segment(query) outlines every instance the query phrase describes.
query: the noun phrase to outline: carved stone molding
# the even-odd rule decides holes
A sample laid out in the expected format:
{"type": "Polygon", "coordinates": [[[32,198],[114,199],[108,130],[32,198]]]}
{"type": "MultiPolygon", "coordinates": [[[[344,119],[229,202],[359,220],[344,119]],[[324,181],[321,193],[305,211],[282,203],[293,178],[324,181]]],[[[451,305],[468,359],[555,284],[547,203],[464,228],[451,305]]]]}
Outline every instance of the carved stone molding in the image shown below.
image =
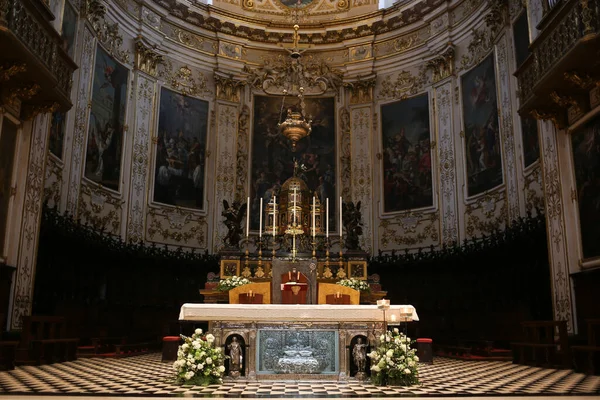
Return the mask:
{"type": "Polygon", "coordinates": [[[241,89],[248,83],[245,81],[237,80],[230,76],[224,76],[218,72],[214,74],[216,90],[216,95],[217,99],[222,100],[239,103],[241,98],[241,89]]]}
{"type": "Polygon", "coordinates": [[[101,0],[82,0],[81,3],[81,9],[80,9],[82,17],[86,18],[90,23],[94,26],[100,23],[105,17],[106,13],[106,9],[101,0]]]}
{"type": "Polygon", "coordinates": [[[440,54],[436,57],[426,62],[425,68],[431,71],[432,75],[431,81],[434,83],[438,82],[454,74],[454,63],[455,51],[453,43],[449,43],[448,47],[440,54]]]}
{"type": "Polygon", "coordinates": [[[505,0],[500,0],[496,1],[492,1],[488,13],[485,17],[485,28],[474,29],[471,41],[467,47],[467,54],[462,55],[460,67],[457,70],[466,70],[477,64],[485,58],[492,49],[496,38],[507,22],[507,6],[505,0]]]}
{"type": "Polygon", "coordinates": [[[157,51],[156,46],[150,46],[146,44],[142,37],[137,37],[135,44],[135,68],[150,75],[155,76],[157,75],[157,70],[158,66],[164,63],[164,56],[157,51]]]}
{"type": "Polygon", "coordinates": [[[344,83],[344,87],[347,89],[350,94],[350,104],[361,104],[372,103],[374,99],[373,93],[376,82],[376,76],[369,76],[371,77],[364,78],[358,77],[358,80],[351,82],[344,83]]]}

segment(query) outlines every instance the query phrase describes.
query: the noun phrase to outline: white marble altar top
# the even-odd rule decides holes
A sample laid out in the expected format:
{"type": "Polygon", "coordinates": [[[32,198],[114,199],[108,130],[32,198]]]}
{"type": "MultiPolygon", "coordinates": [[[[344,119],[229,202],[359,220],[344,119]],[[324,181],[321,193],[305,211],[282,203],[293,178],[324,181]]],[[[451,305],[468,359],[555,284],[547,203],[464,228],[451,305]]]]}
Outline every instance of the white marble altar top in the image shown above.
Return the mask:
{"type": "MultiPolygon", "coordinates": [[[[320,304],[316,305],[258,304],[241,304],[187,303],[182,305],[178,319],[188,321],[257,321],[274,322],[278,321],[309,322],[323,321],[328,322],[374,322],[383,320],[383,311],[376,305],[338,305],[320,304]]],[[[388,323],[406,321],[419,321],[416,309],[411,305],[392,305],[385,312],[388,323]]]]}

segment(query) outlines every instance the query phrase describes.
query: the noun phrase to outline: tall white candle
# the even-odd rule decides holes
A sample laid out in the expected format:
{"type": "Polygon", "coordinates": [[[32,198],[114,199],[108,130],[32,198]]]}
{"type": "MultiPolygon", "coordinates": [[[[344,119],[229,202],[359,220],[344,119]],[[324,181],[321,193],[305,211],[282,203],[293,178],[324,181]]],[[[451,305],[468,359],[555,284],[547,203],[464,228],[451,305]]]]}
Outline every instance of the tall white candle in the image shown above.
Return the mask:
{"type": "Polygon", "coordinates": [[[277,209],[276,204],[277,206],[276,200],[276,196],[274,196],[273,199],[273,237],[277,236],[276,235],[276,211],[277,209]]]}
{"type": "Polygon", "coordinates": [[[249,235],[250,219],[250,197],[247,198],[247,202],[246,213],[247,211],[246,220],[246,235],[247,239],[249,235]]]}
{"type": "Polygon", "coordinates": [[[294,187],[293,198],[293,225],[296,226],[296,187],[294,187]]]}
{"type": "Polygon", "coordinates": [[[313,196],[313,212],[312,217],[313,235],[313,239],[315,238],[316,234],[316,198],[317,197],[313,196]]]}
{"type": "Polygon", "coordinates": [[[339,214],[339,223],[340,235],[340,239],[342,236],[342,206],[343,208],[342,201],[342,197],[340,196],[339,214]]]}
{"type": "Polygon", "coordinates": [[[328,239],[329,235],[329,198],[326,198],[326,236],[328,239]]]}
{"type": "Polygon", "coordinates": [[[262,236],[262,217],[263,203],[263,199],[261,196],[260,201],[259,219],[259,238],[263,237],[262,236]]]}

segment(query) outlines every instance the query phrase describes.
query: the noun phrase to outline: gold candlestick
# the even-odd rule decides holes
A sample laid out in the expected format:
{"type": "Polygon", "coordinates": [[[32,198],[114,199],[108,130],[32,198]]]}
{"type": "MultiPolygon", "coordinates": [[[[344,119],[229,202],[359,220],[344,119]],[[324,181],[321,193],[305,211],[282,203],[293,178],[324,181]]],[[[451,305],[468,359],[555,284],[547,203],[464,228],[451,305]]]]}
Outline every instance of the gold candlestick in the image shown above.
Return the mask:
{"type": "Polygon", "coordinates": [[[258,245],[258,267],[261,267],[262,265],[262,238],[259,238],[258,245]]]}

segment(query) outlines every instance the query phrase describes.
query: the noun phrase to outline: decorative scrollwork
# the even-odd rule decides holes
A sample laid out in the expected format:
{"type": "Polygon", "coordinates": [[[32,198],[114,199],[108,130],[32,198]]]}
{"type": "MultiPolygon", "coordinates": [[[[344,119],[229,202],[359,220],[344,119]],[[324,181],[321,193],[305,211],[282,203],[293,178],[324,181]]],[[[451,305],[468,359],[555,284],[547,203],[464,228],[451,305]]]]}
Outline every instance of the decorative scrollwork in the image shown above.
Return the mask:
{"type": "Polygon", "coordinates": [[[206,222],[205,217],[195,215],[177,207],[173,209],[161,209],[151,208],[147,214],[147,218],[148,224],[147,233],[150,240],[155,240],[155,236],[160,236],[164,240],[169,240],[178,243],[183,243],[188,244],[191,239],[195,239],[197,244],[201,247],[205,247],[205,234],[206,222]],[[163,226],[166,221],[169,227],[163,226]]]}
{"type": "Polygon", "coordinates": [[[373,92],[376,82],[376,77],[372,76],[365,78],[359,76],[357,81],[352,82],[344,83],[344,87],[349,90],[350,96],[350,104],[362,104],[369,103],[373,102],[373,92]]]}
{"type": "Polygon", "coordinates": [[[218,73],[215,73],[214,76],[216,88],[216,95],[217,99],[225,100],[227,101],[239,103],[241,96],[241,88],[247,84],[247,82],[235,79],[230,76],[224,76],[218,73]]]}
{"type": "Polygon", "coordinates": [[[385,99],[389,98],[394,99],[404,99],[412,95],[417,94],[419,90],[423,87],[424,81],[424,76],[417,77],[411,74],[410,72],[403,70],[398,75],[395,81],[392,81],[391,76],[388,75],[381,83],[381,88],[378,95],[378,99],[385,99]]]}
{"type": "Polygon", "coordinates": [[[119,232],[121,221],[121,209],[124,202],[120,199],[115,197],[99,185],[96,188],[86,184],[81,184],[82,194],[79,198],[79,215],[82,221],[89,224],[98,230],[104,230],[108,233],[117,235],[119,232]]]}
{"type": "Polygon", "coordinates": [[[194,78],[194,73],[191,68],[185,65],[175,69],[168,58],[159,70],[158,76],[165,79],[166,83],[175,90],[179,91],[185,95],[196,96],[211,95],[212,91],[207,86],[207,82],[206,78],[202,72],[198,72],[198,78],[194,78]]]}
{"type": "Polygon", "coordinates": [[[441,54],[434,58],[426,62],[425,68],[432,72],[432,79],[433,83],[438,82],[454,74],[454,62],[455,52],[453,44],[449,42],[449,45],[441,54]]]}
{"type": "Polygon", "coordinates": [[[14,76],[18,74],[27,70],[27,65],[24,63],[7,62],[0,65],[0,82],[5,82],[10,80],[14,76]]]}

